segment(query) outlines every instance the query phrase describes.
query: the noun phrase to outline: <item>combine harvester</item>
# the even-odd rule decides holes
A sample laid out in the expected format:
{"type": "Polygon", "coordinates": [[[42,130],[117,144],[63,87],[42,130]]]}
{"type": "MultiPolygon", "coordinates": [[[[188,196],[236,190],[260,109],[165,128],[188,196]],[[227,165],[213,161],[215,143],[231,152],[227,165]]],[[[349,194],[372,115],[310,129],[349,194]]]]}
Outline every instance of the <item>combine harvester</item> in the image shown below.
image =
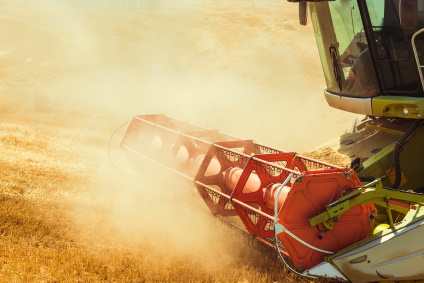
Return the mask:
{"type": "Polygon", "coordinates": [[[424,281],[424,175],[424,84],[422,72],[424,57],[424,0],[347,0],[325,1],[299,2],[299,15],[301,24],[306,24],[306,9],[310,11],[327,86],[325,96],[330,106],[346,111],[367,115],[370,119],[358,126],[358,130],[343,137],[336,150],[353,158],[350,168],[344,168],[239,138],[162,115],[143,115],[134,117],[121,143],[121,148],[136,167],[142,160],[149,159],[192,181],[212,214],[229,225],[262,243],[276,249],[288,268],[299,275],[311,277],[327,277],[356,282],[401,281],[424,281]]]}

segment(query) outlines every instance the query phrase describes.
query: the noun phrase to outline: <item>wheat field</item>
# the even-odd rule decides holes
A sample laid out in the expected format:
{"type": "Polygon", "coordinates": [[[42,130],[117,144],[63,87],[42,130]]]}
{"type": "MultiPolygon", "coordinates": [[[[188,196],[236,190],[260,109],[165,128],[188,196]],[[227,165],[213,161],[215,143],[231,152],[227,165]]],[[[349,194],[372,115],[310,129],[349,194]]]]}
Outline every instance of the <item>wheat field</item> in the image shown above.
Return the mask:
{"type": "MultiPolygon", "coordinates": [[[[281,55],[302,56],[304,62],[294,68],[303,71],[302,79],[309,83],[304,92],[324,86],[315,50],[306,49],[313,43],[311,27],[297,28],[295,7],[275,1],[255,2],[247,1],[187,1],[183,6],[170,1],[150,1],[148,5],[123,6],[124,1],[109,1],[107,5],[95,2],[88,6],[84,2],[26,1],[2,1],[0,16],[0,282],[314,282],[290,274],[273,254],[266,254],[251,247],[239,236],[225,229],[207,213],[189,184],[152,165],[148,165],[139,175],[123,174],[110,163],[108,153],[112,132],[134,114],[165,112],[214,127],[221,127],[236,134],[258,137],[274,145],[291,141],[274,134],[265,135],[261,122],[252,119],[248,109],[271,103],[264,98],[266,94],[278,102],[281,87],[294,77],[280,80],[278,76],[291,61],[277,59],[281,55]],[[217,115],[217,109],[226,112],[227,116],[217,115]]],[[[270,129],[281,123],[272,118],[278,107],[256,112],[269,122],[270,129]]],[[[317,144],[335,133],[329,129],[307,145],[317,144]]],[[[314,105],[325,105],[315,94],[311,100],[314,105]]],[[[321,113],[311,110],[313,115],[326,119],[332,119],[321,113]]],[[[296,128],[289,128],[288,132],[297,136],[296,128]]]]}
{"type": "MultiPolygon", "coordinates": [[[[22,120],[13,117],[14,123],[7,122],[11,117],[7,115],[2,117],[1,136],[1,181],[0,240],[1,258],[0,281],[5,282],[96,282],[100,281],[123,282],[225,282],[233,281],[266,282],[277,280],[282,275],[279,266],[234,240],[232,243],[197,243],[209,245],[197,251],[178,249],[173,245],[189,244],[181,239],[172,244],[165,233],[161,231],[156,234],[146,224],[118,222],[114,217],[116,207],[109,197],[96,196],[91,187],[100,186],[96,170],[102,161],[101,152],[103,147],[101,134],[78,131],[71,127],[34,123],[41,115],[28,115],[22,120]]],[[[210,241],[223,240],[218,236],[211,236],[210,241]]],[[[125,182],[115,181],[114,186],[125,185],[125,182]]],[[[115,178],[108,175],[109,180],[115,178]]]]}

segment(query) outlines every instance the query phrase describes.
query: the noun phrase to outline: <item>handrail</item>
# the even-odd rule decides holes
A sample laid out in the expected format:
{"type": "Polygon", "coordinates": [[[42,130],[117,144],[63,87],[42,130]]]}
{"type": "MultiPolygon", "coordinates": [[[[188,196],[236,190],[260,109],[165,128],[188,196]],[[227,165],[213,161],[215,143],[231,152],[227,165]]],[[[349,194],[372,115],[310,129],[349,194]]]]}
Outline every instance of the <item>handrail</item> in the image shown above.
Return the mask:
{"type": "Polygon", "coordinates": [[[419,30],[412,36],[411,41],[413,50],[417,65],[419,74],[421,81],[421,83],[424,90],[424,80],[422,70],[424,67],[424,65],[421,65],[417,52],[416,46],[415,43],[415,39],[419,34],[424,33],[424,28],[419,30]]]}

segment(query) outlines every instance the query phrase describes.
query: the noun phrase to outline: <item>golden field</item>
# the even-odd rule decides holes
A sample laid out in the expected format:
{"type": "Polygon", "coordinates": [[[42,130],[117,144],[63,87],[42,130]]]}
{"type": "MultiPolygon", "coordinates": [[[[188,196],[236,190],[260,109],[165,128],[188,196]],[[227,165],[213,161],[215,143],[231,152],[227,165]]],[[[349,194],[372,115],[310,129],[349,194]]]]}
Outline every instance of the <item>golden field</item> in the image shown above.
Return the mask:
{"type": "Polygon", "coordinates": [[[275,257],[268,257],[245,244],[241,238],[228,231],[202,210],[189,185],[158,168],[149,165],[137,176],[121,174],[109,161],[108,146],[112,132],[121,124],[136,114],[162,112],[234,134],[253,138],[276,147],[294,147],[295,151],[310,148],[336,135],[349,123],[350,116],[327,108],[320,94],[323,82],[311,27],[298,27],[296,5],[274,1],[189,1],[182,4],[164,1],[133,9],[122,1],[105,5],[95,2],[91,5],[76,2],[34,1],[2,1],[0,18],[0,282],[306,282],[301,278],[289,274],[275,257]],[[292,112],[291,105],[302,105],[302,111],[292,112]],[[317,122],[329,126],[319,128],[317,122]]]}

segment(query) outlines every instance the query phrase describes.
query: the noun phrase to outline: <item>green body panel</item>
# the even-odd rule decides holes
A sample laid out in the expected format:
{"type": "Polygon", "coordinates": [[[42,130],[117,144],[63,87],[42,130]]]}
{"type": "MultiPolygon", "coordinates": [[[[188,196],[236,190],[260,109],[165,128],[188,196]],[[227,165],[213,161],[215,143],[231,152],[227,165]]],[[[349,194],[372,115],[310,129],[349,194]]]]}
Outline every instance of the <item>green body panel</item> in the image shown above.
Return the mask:
{"type": "Polygon", "coordinates": [[[402,172],[402,180],[401,184],[400,189],[405,190],[412,190],[416,191],[422,189],[424,186],[424,130],[422,126],[417,133],[406,145],[402,151],[400,155],[400,160],[402,172]]]}
{"type": "Polygon", "coordinates": [[[385,117],[393,117],[415,119],[421,119],[424,115],[423,111],[424,107],[424,98],[414,97],[390,96],[377,96],[372,99],[372,110],[374,116],[385,117]],[[407,113],[403,111],[407,109],[407,113]]]}
{"type": "MultiPolygon", "coordinates": [[[[390,173],[390,170],[393,164],[393,151],[396,143],[393,143],[388,146],[377,153],[373,156],[365,161],[362,165],[357,171],[358,176],[364,177],[365,176],[371,176],[375,178],[380,178],[390,173]]],[[[390,178],[382,178],[383,185],[387,187],[391,186],[390,178]]]]}
{"type": "MultiPolygon", "coordinates": [[[[400,165],[401,163],[402,176],[400,188],[402,190],[413,190],[415,191],[424,187],[424,129],[420,128],[417,133],[404,147],[400,155],[400,165]]],[[[382,178],[383,186],[391,188],[395,180],[395,172],[393,166],[393,152],[395,145],[394,142],[364,162],[361,167],[357,170],[357,174],[362,177],[365,176],[371,176],[375,178],[382,178]]]]}

